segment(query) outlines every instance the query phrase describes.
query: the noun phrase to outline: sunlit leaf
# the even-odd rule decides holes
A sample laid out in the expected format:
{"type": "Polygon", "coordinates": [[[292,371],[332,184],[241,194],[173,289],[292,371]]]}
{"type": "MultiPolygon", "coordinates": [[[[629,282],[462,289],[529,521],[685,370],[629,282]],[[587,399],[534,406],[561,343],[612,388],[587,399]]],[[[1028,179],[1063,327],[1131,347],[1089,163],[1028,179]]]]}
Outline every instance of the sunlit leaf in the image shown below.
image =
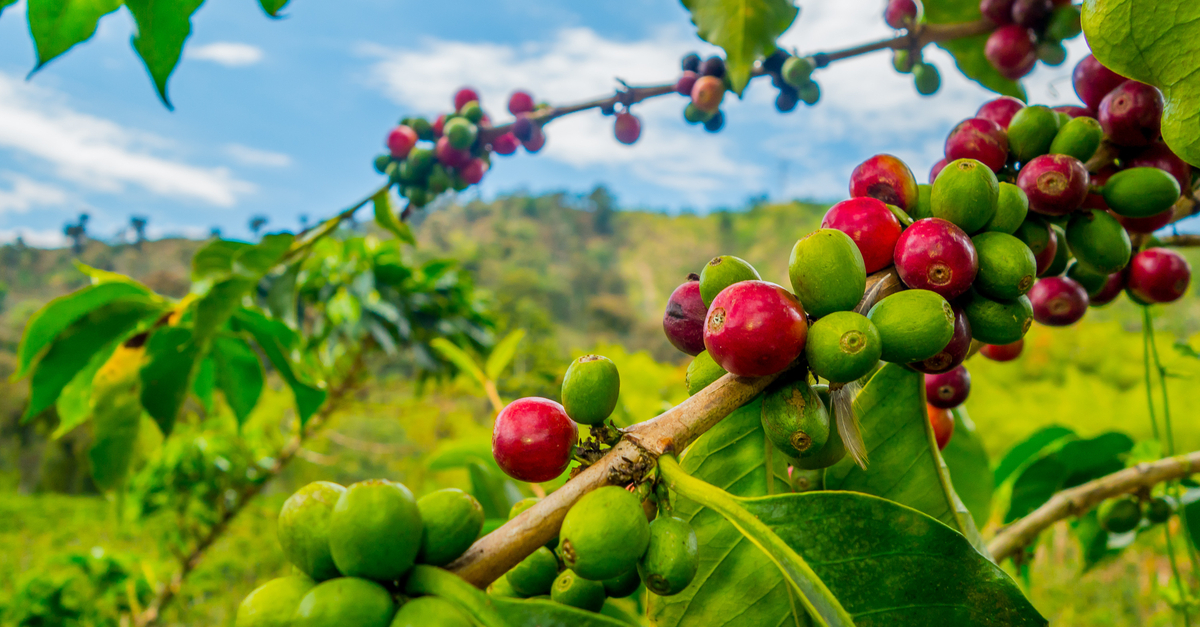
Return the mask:
{"type": "Polygon", "coordinates": [[[235,312],[234,317],[238,324],[253,336],[256,342],[293,392],[301,425],[305,425],[311,417],[325,401],[327,391],[302,381],[297,374],[289,355],[296,341],[295,333],[281,321],[268,318],[258,311],[246,308],[242,308],[235,312]]]}
{"type": "Polygon", "coordinates": [[[501,597],[492,597],[493,604],[511,627],[627,627],[628,623],[596,613],[576,608],[546,599],[520,599],[501,597]]]}
{"type": "Polygon", "coordinates": [[[191,34],[191,15],[203,4],[204,0],[125,0],[125,4],[133,16],[137,29],[132,41],[133,46],[153,79],[160,98],[168,108],[173,108],[167,93],[167,81],[179,62],[185,41],[191,34]]]}
{"type": "Polygon", "coordinates": [[[302,261],[291,264],[283,273],[273,277],[267,291],[266,302],[268,310],[272,316],[281,320],[294,328],[297,324],[297,279],[302,268],[302,261]]]}
{"type": "Polygon", "coordinates": [[[1000,461],[993,473],[994,483],[998,486],[1027,464],[1032,459],[1038,456],[1049,447],[1075,435],[1074,431],[1065,427],[1054,425],[1043,428],[1013,446],[1000,461]]]}
{"type": "Polygon", "coordinates": [[[987,453],[964,406],[952,411],[955,422],[955,428],[952,437],[941,454],[949,470],[955,491],[966,506],[977,525],[985,525],[990,516],[992,499],[994,491],[993,474],[990,468],[987,453]]]}
{"type": "Polygon", "coordinates": [[[291,233],[271,233],[263,236],[259,243],[253,246],[239,250],[233,257],[233,272],[251,278],[258,279],[270,272],[273,268],[279,264],[290,248],[295,238],[291,233]]]}
{"type": "Polygon", "coordinates": [[[106,490],[114,488],[121,484],[128,472],[138,437],[142,414],[139,373],[144,357],[144,346],[131,347],[121,346],[97,373],[92,385],[93,397],[93,442],[88,454],[91,463],[93,479],[99,487],[106,490]]]}
{"type": "MultiPolygon", "coordinates": [[[[35,71],[65,52],[75,45],[91,38],[95,32],[100,18],[117,10],[122,4],[122,0],[29,0],[26,11],[30,31],[35,45],[37,56],[37,64],[35,71]]],[[[7,2],[2,6],[7,6],[13,2],[7,2]]]]}
{"type": "Polygon", "coordinates": [[[197,370],[192,383],[192,392],[201,404],[207,414],[212,414],[215,410],[215,400],[214,395],[216,383],[216,367],[211,355],[200,360],[197,370]]]}
{"type": "Polygon", "coordinates": [[[231,315],[242,303],[244,299],[257,284],[255,280],[239,277],[234,277],[219,281],[212,286],[205,295],[196,301],[194,328],[195,341],[201,343],[206,342],[223,326],[227,323],[231,315]]]}
{"type": "Polygon", "coordinates": [[[526,334],[522,328],[512,332],[494,346],[485,364],[485,372],[488,378],[494,381],[498,380],[505,369],[512,362],[519,344],[526,334]]]}
{"type": "Polygon", "coordinates": [[[211,357],[215,365],[215,387],[221,391],[236,417],[239,425],[243,425],[257,404],[264,385],[264,375],[262,365],[258,356],[244,340],[219,336],[213,341],[211,357]]]}
{"type": "Polygon", "coordinates": [[[472,485],[471,493],[481,504],[486,518],[496,518],[507,519],[509,512],[514,504],[525,497],[520,491],[515,482],[505,476],[497,469],[478,459],[469,459],[466,464],[472,485]]]}
{"type": "Polygon", "coordinates": [[[376,194],[373,198],[374,216],[376,223],[382,228],[392,233],[399,239],[409,244],[417,243],[410,227],[405,223],[400,221],[391,204],[389,190],[385,189],[376,194]]]}
{"type": "Polygon", "coordinates": [[[486,379],[483,372],[473,358],[460,348],[445,338],[438,337],[430,341],[430,346],[435,350],[445,359],[453,364],[461,371],[469,375],[482,386],[486,379]]]}
{"type": "Polygon", "coordinates": [[[1115,472],[1126,467],[1123,458],[1134,446],[1133,440],[1125,434],[1110,432],[1091,439],[1070,441],[1038,458],[1024,469],[1013,483],[1009,509],[1004,519],[1005,523],[1014,521],[1030,513],[1050,499],[1057,492],[1115,472]]]}
{"type": "Polygon", "coordinates": [[[150,335],[145,348],[146,363],[141,372],[141,402],[145,410],[155,421],[164,435],[170,435],[177,416],[189,391],[201,352],[189,328],[168,326],[159,328],[150,335]]]}
{"type": "Polygon", "coordinates": [[[213,239],[203,246],[193,255],[191,276],[194,283],[218,277],[223,277],[233,272],[234,258],[242,251],[253,246],[249,243],[231,240],[213,239]]]}
{"type": "Polygon", "coordinates": [[[696,26],[699,37],[724,49],[726,53],[726,66],[732,90],[740,95],[749,81],[755,61],[776,51],[776,40],[792,25],[800,10],[789,0],[682,0],[683,6],[690,11],[692,21],[696,26]]]}
{"type": "Polygon", "coordinates": [[[56,410],[60,423],[52,435],[54,439],[60,438],[86,422],[92,416],[92,387],[95,376],[99,370],[111,357],[123,340],[118,340],[94,353],[86,366],[77,373],[63,389],[56,401],[56,410]]]}

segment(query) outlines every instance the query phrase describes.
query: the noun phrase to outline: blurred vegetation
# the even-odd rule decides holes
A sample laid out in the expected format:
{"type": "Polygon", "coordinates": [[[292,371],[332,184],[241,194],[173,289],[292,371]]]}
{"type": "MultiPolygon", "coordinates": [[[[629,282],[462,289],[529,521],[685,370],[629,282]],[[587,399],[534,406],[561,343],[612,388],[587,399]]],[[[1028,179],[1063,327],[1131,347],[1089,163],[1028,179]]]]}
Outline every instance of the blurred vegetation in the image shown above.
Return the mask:
{"type": "MultiPolygon", "coordinates": [[[[508,372],[495,383],[503,400],[534,394],[554,398],[569,359],[585,352],[601,353],[615,360],[624,379],[616,420],[623,425],[647,419],[686,397],[683,382],[687,359],[671,348],[661,333],[661,316],[669,292],[716,254],[735,254],[753,263],[765,279],[787,285],[786,263],[794,240],[817,226],[825,207],[805,203],[763,204],[702,216],[619,210],[612,195],[600,187],[588,195],[511,195],[490,202],[470,201],[420,215],[414,225],[417,261],[457,258],[492,303],[497,339],[519,329],[527,331],[508,372]]],[[[0,253],[0,521],[0,625],[106,625],[115,611],[146,602],[145,593],[171,576],[182,522],[216,516],[224,495],[253,480],[287,436],[294,419],[289,392],[275,377],[240,434],[232,416],[191,406],[167,444],[145,456],[125,493],[105,499],[91,484],[85,454],[90,436],[83,428],[54,441],[49,420],[20,424],[25,384],[8,382],[23,323],[42,303],[85,284],[71,249],[46,250],[6,244],[0,253]],[[93,607],[79,607],[79,598],[104,599],[93,607]],[[208,493],[179,488],[202,485],[208,493]]],[[[175,625],[230,625],[240,599],[263,580],[289,571],[274,539],[274,517],[288,493],[317,478],[345,483],[385,476],[403,482],[419,495],[445,486],[470,487],[466,469],[429,470],[425,460],[450,444],[487,449],[492,407],[469,377],[419,383],[395,365],[416,356],[402,355],[369,365],[380,378],[360,393],[236,521],[207,555],[163,623],[175,625]]],[[[1150,437],[1143,380],[1140,311],[1123,298],[1068,329],[1034,328],[1020,360],[1004,364],[972,359],[973,391],[967,406],[993,462],[1015,442],[1048,423],[1069,426],[1085,437],[1117,429],[1142,440],[1150,437]]],[[[1066,626],[1171,625],[1173,615],[1160,593],[1170,575],[1157,534],[1142,539],[1116,559],[1081,576],[1079,549],[1061,526],[1045,536],[1032,566],[1032,599],[1053,624],[1066,626]]],[[[1179,449],[1200,449],[1200,428],[1193,419],[1200,404],[1199,361],[1169,347],[1178,340],[1200,349],[1200,300],[1191,294],[1172,306],[1155,308],[1162,356],[1167,367],[1179,449]]],[[[78,259],[95,267],[129,274],[169,296],[187,293],[190,258],[202,242],[162,239],[135,246],[89,242],[78,259]]],[[[329,269],[343,285],[353,286],[354,267],[329,269]]]]}

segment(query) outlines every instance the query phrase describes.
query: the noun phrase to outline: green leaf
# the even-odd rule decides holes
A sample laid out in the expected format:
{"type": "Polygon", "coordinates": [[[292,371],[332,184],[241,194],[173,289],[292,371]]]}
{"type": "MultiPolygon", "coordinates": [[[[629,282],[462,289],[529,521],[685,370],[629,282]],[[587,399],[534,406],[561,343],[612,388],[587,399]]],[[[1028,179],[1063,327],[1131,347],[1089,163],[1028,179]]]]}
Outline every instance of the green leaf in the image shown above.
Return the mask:
{"type": "Polygon", "coordinates": [[[161,100],[170,109],[174,109],[167,94],[167,82],[178,63],[186,40],[191,34],[191,15],[203,4],[204,0],[125,0],[125,4],[134,18],[136,30],[131,42],[152,77],[161,100]]]}
{"type": "Polygon", "coordinates": [[[994,488],[993,477],[989,464],[987,453],[964,407],[951,411],[955,421],[955,427],[952,437],[941,454],[949,470],[955,490],[971,514],[973,520],[985,525],[989,519],[994,488]]]}
{"type": "Polygon", "coordinates": [[[1000,461],[993,473],[994,484],[998,486],[1023,467],[1031,460],[1056,443],[1060,443],[1064,438],[1076,436],[1073,430],[1057,425],[1051,425],[1036,432],[1012,447],[1000,461]]]}
{"type": "Polygon", "coordinates": [[[988,34],[960,38],[937,44],[952,55],[958,68],[967,78],[996,93],[1013,97],[1026,102],[1028,97],[1024,88],[1020,83],[1004,78],[986,58],[984,51],[988,34]]]}
{"type": "Polygon", "coordinates": [[[461,440],[456,439],[446,441],[427,457],[425,464],[428,470],[436,471],[467,467],[472,460],[480,460],[491,463],[499,471],[499,467],[495,463],[492,454],[490,437],[485,438],[461,440]]]}
{"type": "Polygon", "coordinates": [[[515,355],[518,346],[525,335],[523,328],[512,332],[494,346],[486,362],[484,370],[490,380],[496,381],[511,362],[515,355]]]}
{"type": "Polygon", "coordinates": [[[214,239],[199,249],[193,257],[191,278],[195,282],[200,282],[210,279],[223,277],[232,274],[234,259],[240,252],[253,246],[249,243],[230,240],[214,239]]]}
{"type": "Polygon", "coordinates": [[[295,333],[281,321],[269,318],[254,309],[242,308],[234,313],[234,318],[240,326],[250,333],[269,360],[292,390],[296,404],[301,427],[305,425],[309,419],[325,401],[326,394],[324,390],[304,382],[298,377],[292,362],[288,357],[297,341],[295,333]]]}
{"type": "Polygon", "coordinates": [[[196,342],[201,344],[208,341],[214,333],[227,323],[234,311],[241,306],[243,299],[258,285],[256,280],[239,277],[233,277],[216,282],[203,297],[196,301],[195,307],[194,334],[196,342]]]}
{"type": "Polygon", "coordinates": [[[239,425],[244,424],[257,404],[264,385],[264,372],[258,356],[246,341],[236,338],[218,337],[213,340],[212,350],[210,354],[215,366],[215,381],[217,389],[221,391],[236,417],[239,425]]]}
{"type": "Polygon", "coordinates": [[[1093,509],[1072,523],[1072,527],[1081,546],[1083,562],[1080,573],[1085,573],[1106,560],[1119,554],[1124,547],[1116,548],[1110,548],[1110,534],[1100,525],[1097,510],[1093,509]]]}
{"type": "Polygon", "coordinates": [[[935,24],[947,24],[969,22],[981,19],[982,15],[979,8],[979,3],[972,0],[925,0],[921,5],[923,12],[923,18],[926,23],[935,24]]]}
{"type": "Polygon", "coordinates": [[[0,0],[0,14],[2,14],[3,10],[12,5],[16,3],[19,0],[0,0]]]}
{"type": "Polygon", "coordinates": [[[376,223],[382,228],[392,233],[399,239],[409,244],[415,245],[416,241],[409,225],[399,220],[391,205],[389,191],[385,189],[376,194],[373,198],[374,216],[376,223]]]}
{"type": "Polygon", "coordinates": [[[507,520],[509,512],[514,504],[525,497],[514,482],[495,469],[478,459],[469,459],[466,464],[472,485],[471,493],[481,504],[486,518],[497,518],[507,520]]]}
{"type": "Polygon", "coordinates": [[[792,25],[800,10],[789,0],[682,0],[684,7],[688,9],[700,38],[724,49],[726,53],[726,66],[732,90],[740,96],[748,83],[755,61],[776,51],[776,40],[792,25]]]}
{"type": "Polygon", "coordinates": [[[110,354],[113,346],[127,336],[131,330],[148,317],[152,319],[159,314],[160,308],[142,298],[118,299],[90,311],[57,336],[53,343],[34,367],[30,385],[30,398],[24,416],[26,420],[37,415],[55,403],[63,390],[79,372],[86,369],[93,356],[107,349],[110,354]]]}
{"type": "Polygon", "coordinates": [[[215,411],[215,401],[214,396],[216,375],[214,359],[210,355],[201,360],[192,384],[192,390],[208,415],[215,411]]]}
{"type": "Polygon", "coordinates": [[[118,300],[132,300],[142,297],[147,304],[157,301],[145,287],[138,284],[115,282],[89,286],[53,300],[33,314],[26,326],[18,351],[19,365],[13,378],[20,378],[28,374],[33,363],[58,335],[91,311],[118,300]]]}
{"type": "Polygon", "coordinates": [[[483,372],[473,358],[455,344],[444,338],[438,337],[429,342],[430,346],[445,359],[453,364],[461,371],[471,376],[481,385],[485,384],[486,378],[483,372]]]}
{"type": "Polygon", "coordinates": [[[416,565],[407,576],[404,591],[410,595],[432,595],[440,597],[452,603],[464,611],[477,623],[483,627],[508,627],[512,626],[499,612],[494,602],[496,600],[452,573],[432,566],[416,565]]]}
{"type": "Polygon", "coordinates": [[[659,458],[659,470],[671,490],[717,512],[725,518],[746,538],[769,558],[782,573],[789,586],[799,594],[799,600],[810,617],[823,627],[853,627],[854,621],[839,600],[799,554],[770,529],[762,518],[771,508],[755,513],[748,512],[743,505],[745,501],[685,473],[674,458],[668,455],[659,458]]]}
{"type": "Polygon", "coordinates": [[[146,346],[147,363],[141,369],[141,403],[145,410],[157,423],[164,436],[170,435],[177,416],[190,389],[201,351],[190,328],[167,326],[156,329],[150,336],[146,346]]]}
{"type": "Polygon", "coordinates": [[[77,44],[90,39],[95,32],[100,18],[117,10],[122,4],[122,0],[29,0],[27,7],[27,15],[30,31],[36,48],[37,60],[36,71],[77,44]]]}
{"type": "Polygon", "coordinates": [[[302,262],[297,262],[292,264],[282,273],[273,277],[267,291],[266,302],[269,313],[291,327],[297,327],[297,280],[302,268],[302,262]]]}
{"type": "Polygon", "coordinates": [[[260,0],[260,3],[264,11],[273,18],[281,17],[278,13],[285,7],[286,7],[290,0],[260,0]]]}
{"type": "Polygon", "coordinates": [[[501,597],[492,597],[492,603],[511,627],[627,627],[628,624],[610,617],[576,608],[546,599],[520,599],[501,597]]]}
{"type": "Polygon", "coordinates": [[[144,346],[133,347],[121,346],[97,373],[92,385],[93,425],[93,443],[88,453],[94,481],[101,489],[108,490],[120,485],[128,472],[139,433],[142,411],[139,395],[140,382],[139,375],[144,355],[144,346]]]}
{"type": "Polygon", "coordinates": [[[854,407],[860,419],[870,462],[865,471],[847,457],[825,471],[826,490],[846,490],[879,496],[916,509],[941,521],[961,533],[986,556],[986,549],[973,519],[955,491],[946,465],[937,449],[925,402],[923,375],[898,364],[887,364],[873,376],[854,401],[854,407]]]}
{"type": "MultiPolygon", "coordinates": [[[[711,627],[779,623],[781,617],[789,617],[788,624],[807,625],[808,617],[795,603],[781,572],[775,568],[764,568],[762,552],[718,513],[680,496],[675,505],[675,514],[688,521],[697,534],[700,563],[694,582],[677,595],[666,597],[649,595],[649,615],[654,625],[664,627],[711,627]],[[744,594],[730,595],[729,589],[737,589],[744,594]]],[[[761,422],[761,397],[733,412],[701,437],[686,451],[680,464],[688,474],[737,496],[760,496],[787,491],[787,461],[766,439],[761,422]],[[774,470],[768,477],[768,465],[774,470]]]]}
{"type": "Polygon", "coordinates": [[[240,275],[256,279],[263,277],[279,264],[290,248],[294,240],[294,235],[287,233],[265,234],[258,244],[238,251],[233,258],[233,271],[240,275]]]}
{"type": "Polygon", "coordinates": [[[1200,166],[1200,70],[1200,4],[1192,0],[1090,0],[1083,5],[1082,24],[1087,41],[1096,59],[1120,75],[1153,85],[1162,90],[1166,104],[1162,120],[1162,136],[1173,152],[1194,166],[1200,166]]]}
{"type": "Polygon", "coordinates": [[[121,339],[112,343],[93,354],[87,365],[77,373],[63,389],[56,402],[56,409],[59,419],[59,425],[51,436],[55,439],[60,438],[84,423],[92,416],[92,402],[93,381],[98,371],[111,357],[125,339],[121,339]]]}
{"type": "Polygon", "coordinates": [[[1057,492],[1115,472],[1125,467],[1122,457],[1134,447],[1133,441],[1125,434],[1110,432],[1091,439],[1070,441],[1039,458],[1025,468],[1014,482],[1009,507],[1004,522],[1009,523],[1029,514],[1047,501],[1057,492]]]}

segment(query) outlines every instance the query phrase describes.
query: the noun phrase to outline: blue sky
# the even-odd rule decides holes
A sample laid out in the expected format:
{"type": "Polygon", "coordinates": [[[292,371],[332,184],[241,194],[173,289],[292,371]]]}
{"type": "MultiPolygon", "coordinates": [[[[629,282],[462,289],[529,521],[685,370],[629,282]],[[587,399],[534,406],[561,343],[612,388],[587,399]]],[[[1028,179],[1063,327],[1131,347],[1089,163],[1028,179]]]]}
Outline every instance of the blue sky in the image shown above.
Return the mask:
{"type": "MultiPolygon", "coordinates": [[[[293,1],[284,20],[268,20],[254,0],[227,0],[205,4],[193,19],[193,35],[170,85],[175,112],[163,108],[129,42],[133,22],[124,9],[104,19],[96,36],[25,80],[35,61],[21,2],[0,16],[0,242],[22,235],[33,244],[58,245],[63,224],[84,210],[92,216],[90,231],[110,238],[134,215],[148,216],[151,236],[202,236],[217,226],[228,236],[247,236],[250,216],[266,215],[271,229],[295,229],[302,214],[317,220],[351,203],[380,183],[370,164],[390,126],[402,115],[441,113],[460,84],[476,85],[493,118],[505,118],[507,93],[521,87],[556,105],[611,93],[616,76],[637,84],[673,80],[684,52],[715,50],[697,39],[684,9],[672,0],[421,2],[373,0],[293,1]]],[[[634,108],[643,121],[642,139],[632,147],[612,138],[612,119],[586,112],[550,124],[542,153],[497,158],[480,189],[467,192],[488,197],[517,190],[585,192],[601,182],[614,190],[622,204],[672,212],[742,206],[748,197],[843,199],[849,174],[857,163],[880,151],[899,155],[923,181],[951,126],[993,96],[956,74],[947,55],[932,48],[926,56],[942,69],[943,89],[935,98],[918,97],[909,77],[892,71],[888,52],[834,64],[816,75],[823,89],[822,102],[781,116],[772,107],[775,92],[764,80],[750,87],[744,100],[725,99],[726,128],[716,136],[682,122],[683,97],[663,97],[634,108]]],[[[804,54],[888,37],[880,0],[810,0],[781,44],[804,54]]],[[[1071,44],[1069,61],[1058,69],[1040,66],[1026,81],[1033,101],[1048,104],[1078,103],[1070,85],[1070,69],[1088,50],[1081,37],[1071,44]]]]}

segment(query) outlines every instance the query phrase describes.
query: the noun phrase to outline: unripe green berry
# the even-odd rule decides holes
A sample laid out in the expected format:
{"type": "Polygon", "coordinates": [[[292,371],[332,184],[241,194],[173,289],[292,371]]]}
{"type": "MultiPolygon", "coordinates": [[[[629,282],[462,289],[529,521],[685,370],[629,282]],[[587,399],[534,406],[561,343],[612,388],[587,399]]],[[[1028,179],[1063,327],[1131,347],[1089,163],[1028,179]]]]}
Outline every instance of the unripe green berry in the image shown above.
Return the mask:
{"type": "Polygon", "coordinates": [[[577,424],[596,425],[603,423],[612,413],[619,399],[620,377],[616,366],[609,358],[598,355],[586,355],[574,360],[565,374],[561,390],[562,403],[568,416],[577,424]]]}

